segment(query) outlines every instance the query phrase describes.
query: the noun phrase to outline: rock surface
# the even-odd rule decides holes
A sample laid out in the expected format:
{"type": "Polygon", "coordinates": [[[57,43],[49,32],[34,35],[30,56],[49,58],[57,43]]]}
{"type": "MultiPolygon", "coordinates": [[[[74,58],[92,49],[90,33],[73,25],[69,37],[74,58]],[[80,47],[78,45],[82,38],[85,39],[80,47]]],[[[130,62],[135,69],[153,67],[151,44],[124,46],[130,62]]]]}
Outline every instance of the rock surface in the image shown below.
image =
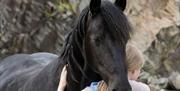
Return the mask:
{"type": "MultiPolygon", "coordinates": [[[[172,75],[174,71],[175,72],[180,72],[180,51],[180,13],[179,9],[180,9],[179,1],[171,0],[129,0],[128,5],[126,10],[126,14],[129,16],[129,20],[131,21],[135,31],[133,35],[132,36],[132,40],[135,44],[144,54],[146,61],[145,67],[143,69],[148,73],[144,73],[147,74],[143,76],[142,75],[141,80],[148,84],[151,88],[151,91],[178,91],[179,89],[176,84],[173,83],[170,85],[168,85],[170,81],[169,81],[168,77],[172,75]],[[170,86],[170,89],[168,89],[169,87],[170,86]]],[[[174,83],[180,82],[175,78],[172,78],[172,79],[178,81],[174,83]]]]}
{"type": "Polygon", "coordinates": [[[144,52],[144,56],[146,60],[146,63],[143,69],[145,70],[145,75],[140,77],[140,79],[146,83],[151,87],[151,91],[177,91],[180,89],[177,86],[178,81],[177,78],[173,78],[170,80],[168,79],[173,73],[174,72],[180,72],[180,41],[180,10],[179,12],[180,6],[179,4],[180,2],[177,0],[129,0],[128,5],[126,10],[126,14],[129,16],[129,20],[131,21],[135,31],[133,35],[132,36],[132,40],[139,49],[143,52],[144,52]],[[172,82],[172,83],[169,86],[169,82],[172,82]],[[171,80],[176,81],[174,82],[171,80]]]}
{"type": "MultiPolygon", "coordinates": [[[[135,32],[132,35],[132,40],[139,49],[144,53],[144,57],[146,60],[146,64],[144,68],[145,72],[143,74],[139,79],[151,87],[151,91],[179,91],[180,56],[180,0],[128,0],[128,4],[125,12],[132,23],[135,32]],[[177,74],[174,76],[174,72],[177,74]]],[[[69,11],[69,6],[63,4],[52,0],[0,0],[0,58],[11,54],[20,53],[30,53],[40,51],[44,51],[51,52],[59,54],[61,50],[62,44],[64,43],[65,37],[64,37],[72,28],[74,21],[77,16],[79,11],[87,5],[89,0],[70,0],[71,4],[72,3],[76,5],[70,7],[77,7],[73,12],[69,11]],[[74,13],[76,10],[77,14],[74,13]],[[80,5],[80,7],[76,6],[80,5]]],[[[65,2],[69,0],[61,0],[65,2]]]]}
{"type": "Polygon", "coordinates": [[[137,31],[133,34],[132,38],[137,44],[138,47],[143,51],[145,51],[151,44],[156,38],[156,34],[159,33],[160,30],[164,28],[167,28],[174,25],[176,26],[177,25],[180,23],[180,14],[178,10],[177,2],[174,0],[128,0],[128,5],[126,11],[127,15],[129,16],[129,20],[131,21],[135,31],[137,31]]]}
{"type": "Polygon", "coordinates": [[[70,13],[70,11],[60,12],[58,6],[55,5],[53,0],[0,0],[0,57],[1,57],[17,53],[30,53],[34,52],[43,51],[57,53],[59,54],[65,39],[64,37],[66,33],[70,31],[72,29],[73,23],[75,16],[70,13]]]}

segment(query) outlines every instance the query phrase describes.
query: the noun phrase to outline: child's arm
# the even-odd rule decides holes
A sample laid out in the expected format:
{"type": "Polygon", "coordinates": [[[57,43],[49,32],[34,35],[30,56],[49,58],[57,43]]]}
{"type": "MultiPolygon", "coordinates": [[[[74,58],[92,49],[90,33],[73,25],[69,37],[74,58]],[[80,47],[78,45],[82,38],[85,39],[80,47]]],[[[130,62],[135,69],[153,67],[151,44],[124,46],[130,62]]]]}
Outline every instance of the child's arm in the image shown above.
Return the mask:
{"type": "Polygon", "coordinates": [[[66,77],[67,79],[67,71],[66,66],[64,66],[62,71],[61,74],[60,80],[59,84],[58,89],[57,91],[64,91],[65,88],[67,84],[66,77]]]}

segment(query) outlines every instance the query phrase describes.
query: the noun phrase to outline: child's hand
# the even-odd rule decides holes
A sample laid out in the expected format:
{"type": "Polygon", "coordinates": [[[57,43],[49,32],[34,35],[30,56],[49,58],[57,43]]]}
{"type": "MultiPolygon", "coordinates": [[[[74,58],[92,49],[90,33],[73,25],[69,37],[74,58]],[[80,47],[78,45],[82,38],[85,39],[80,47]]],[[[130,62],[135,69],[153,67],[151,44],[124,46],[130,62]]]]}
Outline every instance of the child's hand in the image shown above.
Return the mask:
{"type": "Polygon", "coordinates": [[[59,84],[58,89],[57,91],[64,91],[65,88],[67,84],[66,78],[67,80],[67,66],[64,66],[62,72],[61,71],[61,76],[59,84]]]}

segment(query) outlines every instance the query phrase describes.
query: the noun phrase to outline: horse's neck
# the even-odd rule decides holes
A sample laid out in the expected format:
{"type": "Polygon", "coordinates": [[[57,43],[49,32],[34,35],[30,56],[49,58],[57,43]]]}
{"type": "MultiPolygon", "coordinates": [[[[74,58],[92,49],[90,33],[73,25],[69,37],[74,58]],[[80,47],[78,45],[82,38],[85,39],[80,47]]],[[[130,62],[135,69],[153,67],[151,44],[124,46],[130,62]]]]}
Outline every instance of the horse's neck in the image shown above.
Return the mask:
{"type": "Polygon", "coordinates": [[[30,84],[32,85],[30,86],[39,86],[36,88],[32,90],[34,91],[57,91],[58,86],[59,82],[59,80],[61,72],[62,69],[65,64],[65,62],[61,61],[63,60],[57,59],[51,62],[39,72],[39,74],[35,76],[32,80],[30,84]]]}

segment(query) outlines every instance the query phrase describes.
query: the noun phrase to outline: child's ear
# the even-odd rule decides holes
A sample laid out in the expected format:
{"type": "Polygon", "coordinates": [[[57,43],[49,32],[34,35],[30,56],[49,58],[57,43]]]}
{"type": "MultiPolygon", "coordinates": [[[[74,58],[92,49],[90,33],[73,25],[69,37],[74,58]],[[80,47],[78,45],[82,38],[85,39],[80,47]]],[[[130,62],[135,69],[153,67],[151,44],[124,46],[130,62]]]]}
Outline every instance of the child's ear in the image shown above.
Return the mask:
{"type": "Polygon", "coordinates": [[[135,70],[130,71],[132,72],[133,75],[136,71],[137,70],[135,70]]]}

